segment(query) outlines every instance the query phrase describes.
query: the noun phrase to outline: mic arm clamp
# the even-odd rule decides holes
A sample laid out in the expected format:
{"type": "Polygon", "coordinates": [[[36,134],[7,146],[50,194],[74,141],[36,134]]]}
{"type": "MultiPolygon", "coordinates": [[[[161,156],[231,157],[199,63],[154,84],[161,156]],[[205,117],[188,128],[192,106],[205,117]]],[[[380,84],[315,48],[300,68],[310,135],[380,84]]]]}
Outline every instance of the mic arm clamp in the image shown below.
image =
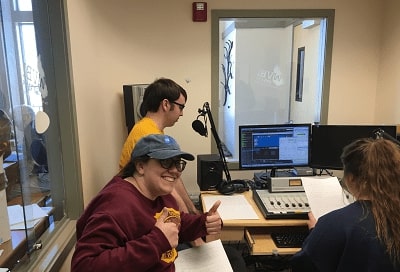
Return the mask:
{"type": "Polygon", "coordinates": [[[231,178],[227,164],[221,141],[217,132],[210,108],[209,103],[205,102],[203,106],[203,109],[199,109],[199,113],[202,114],[202,113],[207,114],[210,123],[212,134],[217,146],[218,151],[222,161],[223,166],[223,170],[225,174],[226,180],[228,183],[231,182],[231,178]]]}
{"type": "Polygon", "coordinates": [[[207,113],[207,107],[209,108],[208,102],[206,102],[203,104],[203,108],[201,109],[199,108],[198,110],[199,116],[205,116],[207,113]]]}
{"type": "Polygon", "coordinates": [[[383,130],[383,129],[380,128],[374,131],[374,135],[375,139],[385,138],[390,140],[400,146],[400,141],[399,141],[395,138],[383,130]]]}

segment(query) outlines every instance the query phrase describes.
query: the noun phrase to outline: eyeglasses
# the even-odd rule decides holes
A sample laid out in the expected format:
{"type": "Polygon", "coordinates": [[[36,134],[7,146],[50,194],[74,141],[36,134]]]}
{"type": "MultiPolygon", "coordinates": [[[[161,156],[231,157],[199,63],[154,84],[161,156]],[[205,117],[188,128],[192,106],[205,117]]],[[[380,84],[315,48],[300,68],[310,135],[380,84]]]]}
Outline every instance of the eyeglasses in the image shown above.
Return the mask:
{"type": "Polygon", "coordinates": [[[161,166],[165,169],[171,169],[174,165],[178,171],[181,172],[185,169],[186,165],[187,162],[181,159],[178,159],[170,158],[168,159],[160,159],[158,160],[161,166]]]}
{"type": "Polygon", "coordinates": [[[178,103],[178,102],[173,101],[170,103],[172,103],[179,106],[179,109],[182,111],[185,107],[185,105],[183,104],[178,103]]]}

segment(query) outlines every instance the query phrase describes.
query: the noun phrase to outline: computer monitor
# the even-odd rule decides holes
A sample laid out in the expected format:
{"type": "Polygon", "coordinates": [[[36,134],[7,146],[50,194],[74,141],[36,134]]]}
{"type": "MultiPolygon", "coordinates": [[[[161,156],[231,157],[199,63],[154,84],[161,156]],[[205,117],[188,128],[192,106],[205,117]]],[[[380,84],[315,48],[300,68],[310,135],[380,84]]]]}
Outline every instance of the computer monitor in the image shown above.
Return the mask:
{"type": "Polygon", "coordinates": [[[381,128],[392,137],[396,138],[396,126],[362,125],[312,125],[311,150],[311,158],[310,167],[317,169],[330,169],[339,170],[343,169],[340,157],[344,147],[357,139],[362,138],[375,137],[374,132],[381,128]]]}
{"type": "Polygon", "coordinates": [[[271,169],[274,174],[274,169],[281,168],[289,169],[294,167],[305,166],[309,166],[310,160],[310,146],[311,124],[276,124],[272,125],[245,125],[239,126],[239,165],[241,169],[271,169]]]}

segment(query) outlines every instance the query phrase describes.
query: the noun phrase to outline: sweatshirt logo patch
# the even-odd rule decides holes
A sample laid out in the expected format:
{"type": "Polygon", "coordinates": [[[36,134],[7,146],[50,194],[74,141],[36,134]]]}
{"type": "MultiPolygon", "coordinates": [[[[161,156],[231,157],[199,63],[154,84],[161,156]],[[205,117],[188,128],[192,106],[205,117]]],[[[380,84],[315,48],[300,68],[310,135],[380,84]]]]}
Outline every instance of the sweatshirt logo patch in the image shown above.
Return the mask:
{"type": "MultiPolygon", "coordinates": [[[[168,208],[168,214],[164,222],[171,222],[175,223],[178,227],[179,229],[181,220],[180,218],[180,214],[179,212],[172,208],[168,208]]],[[[167,263],[171,263],[174,262],[178,255],[177,250],[174,248],[171,249],[163,253],[161,257],[161,260],[167,263]]],[[[155,214],[154,218],[157,220],[161,216],[162,212],[163,211],[160,212],[155,214]]]]}

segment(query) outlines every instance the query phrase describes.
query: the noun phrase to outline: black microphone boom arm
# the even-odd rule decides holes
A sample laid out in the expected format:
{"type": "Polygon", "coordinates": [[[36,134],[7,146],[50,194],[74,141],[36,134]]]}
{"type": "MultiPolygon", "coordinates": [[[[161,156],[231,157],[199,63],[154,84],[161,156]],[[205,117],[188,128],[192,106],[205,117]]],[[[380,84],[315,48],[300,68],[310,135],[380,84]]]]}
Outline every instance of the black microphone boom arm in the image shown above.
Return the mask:
{"type": "Polygon", "coordinates": [[[212,134],[216,143],[218,151],[222,161],[223,165],[223,170],[225,174],[227,183],[231,182],[231,178],[227,164],[221,141],[218,135],[212,115],[209,104],[208,102],[205,102],[203,106],[203,110],[199,109],[199,113],[201,112],[206,113],[210,122],[210,123],[212,134]]]}
{"type": "Polygon", "coordinates": [[[374,134],[375,139],[381,138],[385,138],[392,141],[393,142],[400,146],[400,141],[399,141],[388,133],[383,130],[383,129],[380,128],[378,129],[373,132],[374,134]]]}

